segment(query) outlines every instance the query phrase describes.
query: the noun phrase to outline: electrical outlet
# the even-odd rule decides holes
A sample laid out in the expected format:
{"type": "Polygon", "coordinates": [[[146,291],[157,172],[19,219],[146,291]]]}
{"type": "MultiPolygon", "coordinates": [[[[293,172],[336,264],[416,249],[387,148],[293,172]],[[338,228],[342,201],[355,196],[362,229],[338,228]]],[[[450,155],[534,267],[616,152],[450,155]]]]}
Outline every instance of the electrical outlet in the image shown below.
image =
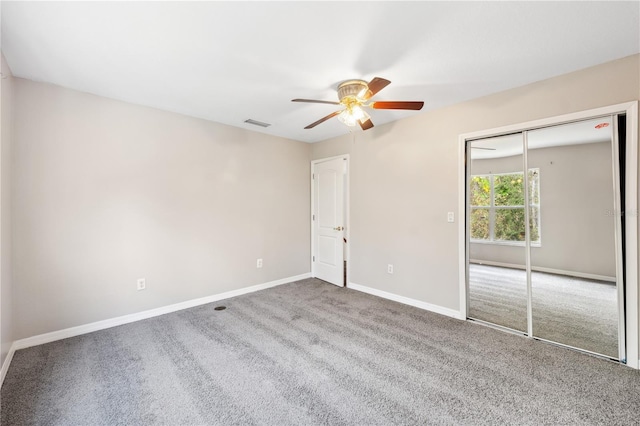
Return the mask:
{"type": "Polygon", "coordinates": [[[388,264],[387,272],[390,274],[393,274],[393,266],[392,264],[388,264]]]}
{"type": "Polygon", "coordinates": [[[256,265],[257,268],[262,268],[263,266],[263,259],[257,259],[257,265],[256,263],[257,267],[256,265]]]}
{"type": "Polygon", "coordinates": [[[138,291],[147,289],[146,288],[146,280],[143,278],[141,278],[137,280],[137,289],[138,291]]]}
{"type": "Polygon", "coordinates": [[[447,222],[452,223],[454,222],[454,212],[448,212],[447,217],[447,222]]]}

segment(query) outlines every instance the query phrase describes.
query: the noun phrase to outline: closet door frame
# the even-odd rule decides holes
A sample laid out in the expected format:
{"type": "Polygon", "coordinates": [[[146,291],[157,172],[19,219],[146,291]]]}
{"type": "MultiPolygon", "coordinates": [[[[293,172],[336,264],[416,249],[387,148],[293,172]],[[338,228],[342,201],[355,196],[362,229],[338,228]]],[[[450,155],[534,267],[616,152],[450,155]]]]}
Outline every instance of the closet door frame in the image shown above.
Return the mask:
{"type": "Polygon", "coordinates": [[[469,249],[466,190],[467,174],[467,157],[466,148],[468,141],[498,136],[509,133],[525,132],[530,130],[575,122],[602,116],[609,116],[622,114],[626,115],[625,188],[625,207],[625,275],[624,291],[625,299],[625,318],[624,322],[626,355],[620,362],[638,370],[640,362],[639,358],[638,293],[638,101],[630,102],[512,125],[459,135],[458,170],[458,191],[459,213],[458,229],[459,239],[459,277],[460,317],[466,319],[468,315],[468,271],[467,266],[469,249]]]}

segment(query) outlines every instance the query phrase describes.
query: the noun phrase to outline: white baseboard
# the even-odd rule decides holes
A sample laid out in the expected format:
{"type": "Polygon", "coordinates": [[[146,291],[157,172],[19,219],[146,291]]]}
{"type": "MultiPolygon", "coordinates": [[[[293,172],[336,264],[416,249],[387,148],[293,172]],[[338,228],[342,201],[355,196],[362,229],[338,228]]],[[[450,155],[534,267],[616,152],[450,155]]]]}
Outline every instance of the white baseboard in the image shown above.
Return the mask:
{"type": "Polygon", "coordinates": [[[7,373],[11,362],[14,355],[15,351],[14,343],[13,342],[9,350],[0,370],[0,389],[1,387],[7,373]]]}
{"type": "Polygon", "coordinates": [[[56,331],[34,336],[22,339],[16,340],[12,346],[12,350],[18,350],[76,336],[138,321],[197,306],[273,287],[287,283],[312,277],[310,273],[306,273],[299,275],[218,294],[190,300],[162,307],[91,323],[56,331]]]}
{"type": "Polygon", "coordinates": [[[347,287],[351,289],[359,291],[383,298],[419,308],[425,310],[458,319],[464,320],[466,319],[459,311],[417,300],[376,289],[350,282],[347,287]]]}
{"type": "MultiPolygon", "coordinates": [[[[532,271],[542,272],[547,273],[588,279],[611,282],[616,282],[616,278],[614,277],[594,274],[572,271],[543,267],[533,266],[532,271]]],[[[515,269],[520,269],[524,270],[525,266],[523,265],[492,261],[482,260],[470,259],[469,263],[476,264],[494,266],[515,269]]]]}

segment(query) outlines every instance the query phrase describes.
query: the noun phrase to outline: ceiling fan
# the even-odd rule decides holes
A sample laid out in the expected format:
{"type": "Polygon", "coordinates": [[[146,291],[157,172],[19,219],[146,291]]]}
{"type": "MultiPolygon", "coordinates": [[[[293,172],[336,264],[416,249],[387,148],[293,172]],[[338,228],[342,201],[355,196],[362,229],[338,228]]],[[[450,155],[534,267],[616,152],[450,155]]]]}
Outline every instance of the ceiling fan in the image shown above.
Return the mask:
{"type": "Polygon", "coordinates": [[[339,120],[348,126],[355,126],[357,123],[364,131],[374,127],[369,115],[363,108],[409,110],[420,110],[423,106],[425,102],[411,101],[379,101],[366,103],[369,99],[391,83],[390,81],[379,77],[375,77],[368,83],[363,80],[349,80],[342,83],[338,86],[338,96],[339,102],[331,101],[303,99],[293,99],[292,102],[318,103],[336,105],[341,105],[345,108],[332,113],[316,121],[305,127],[305,129],[310,129],[337,115],[339,120]]]}

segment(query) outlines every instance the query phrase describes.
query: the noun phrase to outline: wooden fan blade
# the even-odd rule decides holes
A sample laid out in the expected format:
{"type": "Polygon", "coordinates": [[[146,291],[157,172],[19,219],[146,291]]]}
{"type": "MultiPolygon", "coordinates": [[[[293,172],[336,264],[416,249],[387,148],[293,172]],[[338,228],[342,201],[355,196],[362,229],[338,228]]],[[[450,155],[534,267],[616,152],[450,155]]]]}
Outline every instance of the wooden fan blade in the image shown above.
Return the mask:
{"type": "Polygon", "coordinates": [[[384,88],[391,83],[390,81],[379,77],[374,77],[368,84],[368,90],[362,98],[366,100],[372,97],[384,88]]]}
{"type": "Polygon", "coordinates": [[[368,119],[364,121],[360,120],[358,120],[358,122],[363,131],[371,128],[375,126],[373,124],[371,120],[372,119],[368,119]]]}
{"type": "Polygon", "coordinates": [[[293,99],[292,102],[296,102],[315,103],[329,104],[336,105],[340,105],[340,103],[339,102],[329,101],[320,100],[300,99],[293,99]]]}
{"type": "Polygon", "coordinates": [[[310,129],[322,123],[327,120],[336,116],[342,112],[343,111],[337,111],[328,115],[309,125],[304,128],[306,129],[310,129]]]}
{"type": "Polygon", "coordinates": [[[375,109],[390,109],[413,110],[419,110],[423,108],[424,102],[418,101],[379,101],[371,104],[371,107],[375,109]]]}

